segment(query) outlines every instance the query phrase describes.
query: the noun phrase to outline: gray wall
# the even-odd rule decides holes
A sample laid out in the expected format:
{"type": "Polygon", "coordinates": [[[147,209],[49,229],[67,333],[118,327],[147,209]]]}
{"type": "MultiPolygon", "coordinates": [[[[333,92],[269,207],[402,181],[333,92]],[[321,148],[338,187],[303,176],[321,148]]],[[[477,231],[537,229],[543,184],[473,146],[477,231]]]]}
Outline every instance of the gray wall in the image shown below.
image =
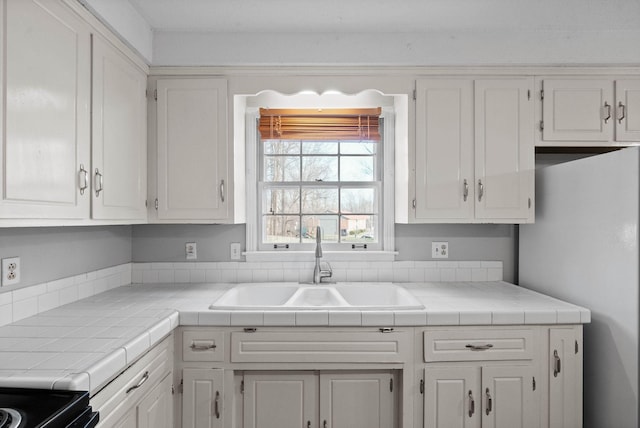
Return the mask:
{"type": "MultiPolygon", "coordinates": [[[[508,281],[514,281],[515,249],[517,244],[515,236],[515,227],[511,225],[436,225],[396,225],[396,250],[400,253],[397,260],[431,260],[431,240],[447,240],[450,245],[450,260],[495,260],[504,262],[504,278],[508,281]]],[[[245,246],[245,225],[138,225],[133,227],[133,237],[132,262],[176,262],[185,261],[185,242],[197,242],[198,261],[229,261],[229,243],[240,242],[243,250],[245,246]]]]}
{"type": "Polygon", "coordinates": [[[35,228],[16,228],[0,229],[0,258],[19,256],[21,260],[21,284],[10,288],[13,289],[71,276],[90,271],[130,262],[131,258],[131,226],[93,226],[91,227],[57,227],[35,228]]]}

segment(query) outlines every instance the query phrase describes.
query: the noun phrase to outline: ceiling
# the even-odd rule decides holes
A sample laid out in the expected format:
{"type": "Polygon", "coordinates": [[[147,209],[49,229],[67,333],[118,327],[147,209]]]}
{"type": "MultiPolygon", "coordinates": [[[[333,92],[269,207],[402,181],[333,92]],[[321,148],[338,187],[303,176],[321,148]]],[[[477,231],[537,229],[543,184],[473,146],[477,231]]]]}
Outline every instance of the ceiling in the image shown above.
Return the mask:
{"type": "Polygon", "coordinates": [[[640,1],[636,0],[126,0],[139,12],[155,31],[181,31],[231,33],[419,33],[450,31],[580,31],[637,30],[640,26],[640,1]]]}

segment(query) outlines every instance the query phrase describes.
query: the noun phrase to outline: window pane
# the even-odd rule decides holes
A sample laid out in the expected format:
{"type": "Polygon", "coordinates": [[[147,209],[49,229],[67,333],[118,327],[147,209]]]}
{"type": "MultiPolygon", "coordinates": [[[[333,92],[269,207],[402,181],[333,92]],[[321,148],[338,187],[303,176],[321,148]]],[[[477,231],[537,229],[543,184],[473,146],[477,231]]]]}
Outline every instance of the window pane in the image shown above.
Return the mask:
{"type": "Polygon", "coordinates": [[[300,239],[300,220],[299,216],[268,215],[263,217],[264,242],[269,243],[297,243],[300,239]]]}
{"type": "Polygon", "coordinates": [[[320,226],[322,231],[322,242],[338,242],[338,216],[302,216],[302,243],[315,243],[316,226],[320,226]]]}
{"type": "Polygon", "coordinates": [[[263,142],[264,154],[296,154],[296,155],[300,153],[300,143],[297,141],[291,141],[283,140],[285,141],[275,140],[267,140],[263,142]]]}
{"type": "Polygon", "coordinates": [[[300,207],[299,200],[300,202],[300,190],[297,188],[268,188],[263,191],[263,214],[282,214],[291,213],[298,214],[300,207]]]}
{"type": "Polygon", "coordinates": [[[303,169],[302,176],[302,181],[338,181],[338,158],[335,156],[306,156],[302,158],[303,169]]]}
{"type": "Polygon", "coordinates": [[[300,181],[300,157],[278,156],[265,156],[264,175],[264,182],[300,181]]]}
{"type": "Polygon", "coordinates": [[[375,181],[375,174],[373,157],[342,156],[340,166],[340,181],[375,181]]]}
{"type": "Polygon", "coordinates": [[[353,154],[368,155],[372,155],[376,153],[377,143],[367,142],[340,142],[340,154],[353,154]]]}
{"type": "Polygon", "coordinates": [[[302,154],[338,154],[338,142],[302,142],[302,154]]]}
{"type": "Polygon", "coordinates": [[[343,188],[341,191],[341,213],[377,213],[377,207],[375,195],[375,190],[372,188],[359,188],[355,189],[351,188],[343,188]]]}
{"type": "Polygon", "coordinates": [[[377,242],[378,238],[375,232],[376,224],[377,220],[376,216],[370,215],[347,215],[349,214],[341,216],[341,238],[342,242],[355,243],[366,243],[377,242]]]}
{"type": "Polygon", "coordinates": [[[302,187],[302,212],[309,214],[322,214],[329,213],[338,214],[338,189],[307,187],[302,187]]]}

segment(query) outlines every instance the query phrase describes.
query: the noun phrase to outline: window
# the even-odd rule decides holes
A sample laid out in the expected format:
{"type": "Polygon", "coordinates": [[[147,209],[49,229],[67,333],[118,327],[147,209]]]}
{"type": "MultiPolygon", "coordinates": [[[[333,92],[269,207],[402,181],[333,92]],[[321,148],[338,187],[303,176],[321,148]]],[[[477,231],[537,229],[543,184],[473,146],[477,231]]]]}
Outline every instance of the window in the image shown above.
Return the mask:
{"type": "Polygon", "coordinates": [[[323,243],[329,248],[381,249],[382,234],[381,214],[383,156],[380,114],[382,109],[330,110],[260,110],[258,156],[260,165],[258,185],[259,211],[258,225],[260,238],[259,249],[302,249],[315,245],[317,225],[321,227],[323,243]]]}

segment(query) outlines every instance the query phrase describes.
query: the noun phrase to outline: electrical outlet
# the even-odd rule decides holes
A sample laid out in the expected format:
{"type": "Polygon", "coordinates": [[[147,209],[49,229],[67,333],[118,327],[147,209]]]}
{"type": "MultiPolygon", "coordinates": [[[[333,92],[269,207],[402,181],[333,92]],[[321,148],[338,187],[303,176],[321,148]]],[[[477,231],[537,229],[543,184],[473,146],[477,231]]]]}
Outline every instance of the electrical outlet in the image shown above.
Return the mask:
{"type": "Polygon", "coordinates": [[[190,243],[186,243],[185,246],[185,255],[187,260],[193,260],[197,259],[197,245],[194,241],[190,243]]]}
{"type": "Polygon", "coordinates": [[[231,243],[230,246],[230,256],[231,260],[240,260],[241,258],[241,244],[239,243],[231,243]]]}
{"type": "Polygon", "coordinates": [[[449,247],[448,242],[432,242],[432,258],[448,258],[449,256],[449,247]]]}
{"type": "Polygon", "coordinates": [[[19,283],[21,278],[20,271],[20,257],[13,257],[11,258],[2,259],[2,286],[14,285],[19,283]]]}

